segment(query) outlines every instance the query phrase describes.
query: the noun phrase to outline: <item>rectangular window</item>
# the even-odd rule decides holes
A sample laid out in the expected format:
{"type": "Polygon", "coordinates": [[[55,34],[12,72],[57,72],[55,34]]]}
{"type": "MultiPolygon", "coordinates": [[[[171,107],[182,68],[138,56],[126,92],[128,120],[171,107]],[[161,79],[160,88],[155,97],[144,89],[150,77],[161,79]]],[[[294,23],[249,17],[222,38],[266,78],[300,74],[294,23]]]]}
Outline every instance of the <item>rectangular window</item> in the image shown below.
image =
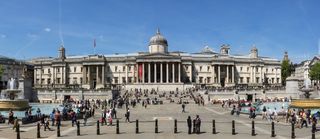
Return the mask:
{"type": "Polygon", "coordinates": [[[240,77],[240,83],[243,83],[243,77],[240,77]]]}
{"type": "Polygon", "coordinates": [[[268,73],[268,68],[266,68],[266,73],[268,73]]]}
{"type": "Polygon", "coordinates": [[[131,66],[128,66],[128,71],[131,71],[131,66]]]}
{"type": "Polygon", "coordinates": [[[210,66],[208,66],[207,69],[208,72],[210,70],[210,66]]]}
{"type": "Polygon", "coordinates": [[[256,77],[256,83],[259,83],[259,77],[256,77]]]}
{"type": "Polygon", "coordinates": [[[244,68],[240,67],[240,72],[242,72],[242,69],[244,68]]]}
{"type": "Polygon", "coordinates": [[[247,73],[249,71],[249,67],[247,67],[247,73]]]}
{"type": "Polygon", "coordinates": [[[114,83],[117,84],[118,84],[118,77],[114,77],[114,83]]]}
{"type": "Polygon", "coordinates": [[[251,82],[250,81],[250,77],[247,77],[247,83],[251,82]]]}
{"type": "Polygon", "coordinates": [[[48,70],[49,75],[51,72],[50,67],[48,70]]]}
{"type": "Polygon", "coordinates": [[[81,72],[83,72],[83,67],[81,67],[81,72]]]}
{"type": "Polygon", "coordinates": [[[57,68],[57,73],[60,73],[60,68],[57,68]]]}
{"type": "Polygon", "coordinates": [[[126,79],[127,78],[123,77],[122,78],[123,83],[126,83],[126,79]]]}
{"type": "MultiPolygon", "coordinates": [[[[84,83],[83,82],[83,78],[81,76],[80,78],[80,84],[84,83]]],[[[81,67],[81,69],[82,69],[82,68],[81,67]]]]}
{"type": "Polygon", "coordinates": [[[116,65],[115,68],[115,73],[117,71],[118,67],[116,65]]]}
{"type": "Polygon", "coordinates": [[[60,84],[61,82],[61,78],[57,78],[57,84],[60,84]]]}
{"type": "Polygon", "coordinates": [[[198,67],[201,68],[199,70],[201,71],[202,70],[202,66],[198,67]]]}
{"type": "Polygon", "coordinates": [[[125,72],[125,66],[123,66],[123,72],[125,72]]]}
{"type": "Polygon", "coordinates": [[[74,67],[74,72],[76,72],[76,67],[74,67]]]}

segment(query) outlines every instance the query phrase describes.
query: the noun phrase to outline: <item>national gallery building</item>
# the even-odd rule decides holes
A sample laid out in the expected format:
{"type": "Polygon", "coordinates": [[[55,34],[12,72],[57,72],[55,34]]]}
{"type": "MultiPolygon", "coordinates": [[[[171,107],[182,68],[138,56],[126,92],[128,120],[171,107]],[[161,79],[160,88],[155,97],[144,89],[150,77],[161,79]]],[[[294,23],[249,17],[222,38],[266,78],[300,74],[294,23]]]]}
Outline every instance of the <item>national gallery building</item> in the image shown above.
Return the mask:
{"type": "Polygon", "coordinates": [[[61,89],[80,88],[94,90],[100,90],[114,88],[120,88],[125,90],[138,89],[153,89],[166,91],[181,90],[193,87],[202,87],[223,88],[243,86],[250,87],[262,86],[265,84],[277,86],[281,84],[281,64],[279,60],[273,58],[263,57],[258,55],[258,49],[253,46],[251,50],[246,55],[234,55],[229,53],[230,49],[229,45],[222,45],[219,52],[215,52],[207,46],[201,52],[195,53],[173,52],[168,52],[168,42],[158,29],[155,35],[150,38],[147,52],[143,52],[124,54],[100,55],[70,56],[66,56],[66,50],[62,45],[59,49],[59,55],[56,59],[51,57],[45,58],[36,58],[31,61],[34,65],[34,85],[36,89],[61,89]]]}

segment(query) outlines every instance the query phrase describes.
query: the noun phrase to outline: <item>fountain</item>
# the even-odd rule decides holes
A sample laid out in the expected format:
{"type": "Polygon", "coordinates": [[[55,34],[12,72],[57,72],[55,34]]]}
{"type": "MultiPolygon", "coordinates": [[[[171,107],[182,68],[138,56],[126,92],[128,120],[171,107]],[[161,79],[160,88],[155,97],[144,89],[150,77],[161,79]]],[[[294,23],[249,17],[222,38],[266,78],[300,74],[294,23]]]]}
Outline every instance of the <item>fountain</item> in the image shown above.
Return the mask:
{"type": "Polygon", "coordinates": [[[315,109],[320,108],[320,99],[312,99],[310,98],[311,94],[310,91],[311,93],[314,89],[310,87],[311,85],[311,81],[310,79],[306,79],[305,81],[304,79],[304,86],[300,89],[299,90],[304,93],[303,94],[304,98],[301,98],[301,97],[298,99],[292,99],[292,101],[290,105],[290,107],[301,108],[308,108],[315,109]]]}
{"type": "Polygon", "coordinates": [[[23,99],[23,95],[21,95],[21,91],[23,90],[18,89],[17,81],[15,79],[11,78],[10,80],[9,78],[7,89],[2,91],[0,97],[0,108],[1,112],[3,109],[4,111],[9,110],[25,110],[29,108],[30,108],[29,103],[30,102],[26,99],[23,99]]]}

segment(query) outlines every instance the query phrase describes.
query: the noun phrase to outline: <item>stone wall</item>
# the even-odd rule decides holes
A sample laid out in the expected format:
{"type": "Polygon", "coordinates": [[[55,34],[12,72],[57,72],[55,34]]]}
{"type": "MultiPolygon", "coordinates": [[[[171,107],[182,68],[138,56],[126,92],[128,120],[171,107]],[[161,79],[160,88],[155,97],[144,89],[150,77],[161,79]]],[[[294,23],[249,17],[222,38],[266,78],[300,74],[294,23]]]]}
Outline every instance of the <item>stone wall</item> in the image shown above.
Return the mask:
{"type": "Polygon", "coordinates": [[[235,90],[231,91],[227,91],[227,90],[225,91],[209,91],[208,94],[210,97],[210,99],[216,99],[214,100],[223,99],[232,99],[236,100],[241,99],[247,99],[247,95],[252,95],[253,99],[260,99],[273,98],[277,97],[278,98],[283,98],[285,97],[290,98],[290,97],[294,98],[298,97],[298,92],[288,93],[284,90],[268,90],[264,92],[263,90],[257,90],[239,91],[237,95],[235,90]]]}
{"type": "Polygon", "coordinates": [[[46,101],[54,101],[58,100],[59,101],[64,100],[65,97],[68,96],[73,99],[75,100],[86,99],[110,99],[112,96],[111,91],[87,90],[48,90],[38,90],[37,93],[37,100],[41,102],[45,100],[46,101]]]}

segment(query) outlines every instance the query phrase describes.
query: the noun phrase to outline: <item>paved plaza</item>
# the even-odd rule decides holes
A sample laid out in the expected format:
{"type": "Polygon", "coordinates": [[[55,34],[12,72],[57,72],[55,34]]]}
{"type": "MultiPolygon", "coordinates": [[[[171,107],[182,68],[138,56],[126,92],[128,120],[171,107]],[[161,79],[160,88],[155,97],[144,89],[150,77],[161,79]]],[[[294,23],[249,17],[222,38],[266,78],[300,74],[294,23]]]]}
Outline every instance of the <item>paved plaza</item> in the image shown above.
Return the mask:
{"type": "MultiPolygon", "coordinates": [[[[237,138],[255,138],[264,139],[271,138],[271,124],[266,121],[262,121],[260,116],[255,119],[255,128],[256,136],[251,136],[251,121],[247,115],[240,115],[240,117],[230,115],[229,110],[224,109],[219,105],[211,105],[199,106],[193,103],[186,105],[186,113],[181,113],[181,105],[173,103],[166,103],[162,105],[150,105],[146,108],[145,108],[138,104],[136,108],[131,108],[131,118],[130,116],[131,123],[126,123],[124,116],[125,109],[118,109],[118,116],[120,123],[120,134],[116,134],[115,119],[114,122],[114,126],[100,126],[100,135],[96,135],[96,121],[100,118],[100,114],[98,111],[95,116],[89,119],[90,124],[86,126],[81,125],[80,128],[81,135],[77,136],[76,126],[72,127],[70,121],[63,121],[61,129],[61,139],[82,138],[84,139],[89,138],[109,138],[118,139],[122,138],[139,139],[143,138],[148,139],[154,138],[155,139],[172,139],[199,138],[205,139],[220,138],[230,139],[237,138]],[[201,126],[201,134],[188,134],[187,129],[186,120],[189,115],[194,119],[197,114],[199,115],[202,121],[201,126]],[[155,124],[154,120],[155,118],[159,119],[159,133],[155,134],[155,124]],[[214,118],[216,122],[216,128],[217,134],[212,134],[212,121],[214,118]],[[236,135],[232,135],[231,121],[235,119],[235,125],[236,135]],[[177,128],[179,133],[174,134],[174,119],[178,120],[177,128]],[[139,119],[139,134],[135,133],[136,119],[139,119]]],[[[291,138],[291,126],[281,121],[275,124],[276,139],[291,138]]],[[[21,138],[26,139],[31,139],[36,138],[36,124],[22,125],[21,128],[21,138]]],[[[16,132],[5,124],[0,124],[0,138],[6,138],[11,139],[16,138],[16,132]]],[[[311,138],[311,128],[295,129],[296,138],[311,138]]],[[[53,131],[43,131],[43,127],[41,130],[41,138],[57,138],[56,133],[56,127],[53,127],[53,131]]],[[[320,136],[316,134],[318,139],[320,136]]]]}

